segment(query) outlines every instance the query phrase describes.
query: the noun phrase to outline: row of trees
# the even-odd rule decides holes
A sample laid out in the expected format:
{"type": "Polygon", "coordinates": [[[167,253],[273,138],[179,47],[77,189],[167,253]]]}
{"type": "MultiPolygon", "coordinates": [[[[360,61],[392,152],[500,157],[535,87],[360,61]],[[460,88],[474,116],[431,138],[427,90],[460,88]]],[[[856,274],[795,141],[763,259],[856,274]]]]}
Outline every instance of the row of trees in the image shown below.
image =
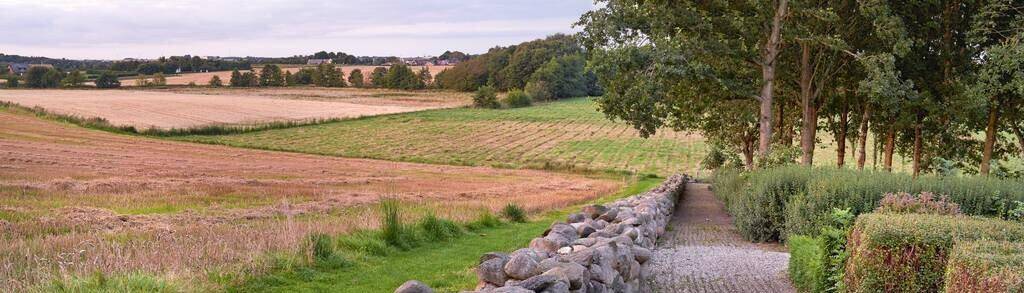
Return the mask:
{"type": "Polygon", "coordinates": [[[436,81],[438,87],[462,91],[472,91],[484,86],[490,86],[503,91],[525,87],[535,99],[548,99],[601,94],[600,89],[596,84],[597,78],[592,72],[586,69],[586,61],[583,48],[574,37],[560,34],[543,39],[527,42],[515,46],[493,48],[486,53],[459,64],[438,74],[436,81]]]}
{"type": "Polygon", "coordinates": [[[700,131],[715,144],[742,154],[748,167],[757,166],[755,157],[768,158],[774,146],[789,146],[798,138],[802,164],[813,165],[819,129],[830,132],[838,144],[837,165],[844,166],[848,149],[854,149],[857,168],[864,168],[869,134],[882,154],[882,169],[892,170],[893,153],[911,157],[914,175],[936,167],[935,161],[951,161],[961,169],[987,174],[993,170],[992,161],[1023,151],[1024,109],[1024,5],[1014,0],[855,0],[825,1],[795,0],[702,2],[684,1],[599,0],[603,7],[586,13],[579,22],[581,37],[606,94],[601,100],[601,109],[610,116],[630,122],[646,137],[663,127],[700,131]],[[1006,143],[1013,133],[1020,145],[1006,143]]]}
{"type": "MultiPolygon", "coordinates": [[[[6,88],[17,88],[22,86],[30,88],[48,88],[71,87],[82,87],[88,79],[86,74],[78,70],[74,70],[66,73],[51,67],[34,66],[30,68],[22,77],[9,73],[6,69],[0,70],[0,76],[4,76],[6,88]]],[[[97,87],[102,88],[113,88],[121,86],[117,75],[109,71],[105,71],[98,75],[95,81],[97,87]]]]}
{"type": "MultiPolygon", "coordinates": [[[[314,68],[302,68],[294,74],[290,71],[284,71],[279,66],[271,64],[263,67],[258,74],[252,71],[243,73],[236,69],[232,73],[229,83],[231,87],[277,87],[303,85],[313,85],[323,87],[373,87],[408,90],[425,89],[431,84],[432,78],[428,68],[424,67],[419,72],[415,72],[409,67],[405,65],[394,65],[389,68],[381,67],[376,67],[371,73],[368,81],[360,69],[353,69],[346,80],[343,70],[332,64],[321,64],[314,68]]],[[[216,75],[211,78],[209,85],[214,86],[223,86],[223,81],[216,75]]]]}

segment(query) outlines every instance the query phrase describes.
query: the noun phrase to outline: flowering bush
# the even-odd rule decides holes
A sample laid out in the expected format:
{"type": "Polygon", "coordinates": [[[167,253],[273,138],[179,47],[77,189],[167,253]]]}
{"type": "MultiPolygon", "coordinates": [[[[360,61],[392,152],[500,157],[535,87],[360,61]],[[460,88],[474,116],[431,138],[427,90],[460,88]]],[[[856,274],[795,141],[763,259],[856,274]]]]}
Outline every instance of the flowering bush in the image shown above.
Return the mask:
{"type": "Polygon", "coordinates": [[[881,213],[896,213],[901,214],[912,213],[927,214],[950,215],[957,215],[961,214],[960,206],[956,203],[950,202],[946,196],[936,197],[933,193],[927,192],[922,192],[918,195],[914,195],[904,192],[886,193],[880,202],[879,206],[875,211],[881,213]]]}

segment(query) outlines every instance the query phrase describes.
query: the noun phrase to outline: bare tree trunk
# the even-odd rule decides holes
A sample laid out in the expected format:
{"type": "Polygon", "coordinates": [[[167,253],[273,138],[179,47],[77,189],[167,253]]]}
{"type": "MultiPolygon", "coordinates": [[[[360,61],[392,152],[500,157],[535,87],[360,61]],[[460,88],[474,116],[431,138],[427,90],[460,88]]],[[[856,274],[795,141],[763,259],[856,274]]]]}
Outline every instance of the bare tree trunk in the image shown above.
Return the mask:
{"type": "Polygon", "coordinates": [[[788,134],[787,129],[788,125],[786,124],[785,117],[785,102],[779,100],[778,107],[778,127],[777,131],[780,138],[780,144],[788,146],[792,145],[792,137],[788,134]]]}
{"type": "Polygon", "coordinates": [[[913,158],[913,175],[916,179],[920,173],[922,153],[922,124],[920,117],[914,127],[914,135],[913,158]]]}
{"type": "Polygon", "coordinates": [[[983,150],[983,156],[979,170],[980,175],[987,175],[990,173],[992,154],[993,156],[993,150],[996,143],[998,131],[997,133],[999,114],[999,107],[994,98],[989,110],[988,121],[986,129],[985,140],[983,150]]]}
{"type": "Polygon", "coordinates": [[[745,161],[745,169],[749,171],[754,169],[754,148],[755,138],[744,135],[742,148],[741,152],[743,153],[745,161]]]}
{"type": "Polygon", "coordinates": [[[801,141],[800,142],[802,153],[801,163],[806,166],[813,165],[814,148],[816,135],[817,122],[817,108],[812,81],[812,70],[810,62],[811,49],[806,43],[800,43],[801,55],[800,64],[801,68],[800,77],[800,86],[801,106],[803,111],[802,116],[801,141]]]}
{"type": "Polygon", "coordinates": [[[844,101],[840,108],[839,122],[839,126],[838,133],[836,138],[837,142],[837,165],[840,169],[845,166],[847,132],[848,132],[849,115],[848,114],[846,101],[844,101]]]}
{"type": "Polygon", "coordinates": [[[777,8],[774,15],[770,35],[765,48],[763,59],[761,64],[763,84],[759,97],[760,105],[760,120],[759,155],[765,157],[771,151],[772,129],[772,109],[776,61],[781,49],[781,29],[783,18],[786,15],[788,6],[788,0],[779,0],[777,8]]]}
{"type": "Polygon", "coordinates": [[[889,126],[886,134],[886,138],[884,148],[883,169],[888,172],[892,172],[892,167],[893,155],[895,144],[895,130],[894,126],[889,126]]]}
{"type": "Polygon", "coordinates": [[[869,125],[869,121],[871,113],[871,104],[866,102],[860,123],[860,135],[858,139],[859,148],[859,152],[857,160],[857,170],[863,170],[866,162],[866,145],[868,137],[869,125]]]}
{"type": "Polygon", "coordinates": [[[1018,139],[1018,145],[1020,148],[1021,156],[1024,157],[1024,132],[1019,125],[1014,124],[1012,128],[1014,132],[1018,139]]]}

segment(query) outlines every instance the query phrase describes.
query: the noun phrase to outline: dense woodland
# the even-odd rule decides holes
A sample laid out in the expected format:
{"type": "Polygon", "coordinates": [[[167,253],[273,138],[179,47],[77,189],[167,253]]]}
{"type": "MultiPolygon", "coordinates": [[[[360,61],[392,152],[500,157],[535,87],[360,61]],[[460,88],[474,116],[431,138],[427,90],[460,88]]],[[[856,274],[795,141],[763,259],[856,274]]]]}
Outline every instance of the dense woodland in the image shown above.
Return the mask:
{"type": "Polygon", "coordinates": [[[1010,0],[889,1],[883,0],[812,1],[790,0],[758,1],[670,1],[600,0],[602,7],[584,15],[577,25],[582,28],[581,39],[606,95],[599,101],[605,114],[631,123],[646,136],[664,127],[700,131],[722,151],[743,157],[737,161],[748,168],[764,165],[796,144],[801,164],[812,165],[815,147],[824,131],[838,142],[837,165],[853,161],[858,169],[864,168],[868,142],[882,150],[883,168],[891,171],[894,153],[912,157],[913,174],[952,167],[971,173],[1009,175],[999,162],[1024,153],[1024,118],[1024,12],[1024,3],[1010,0]]]}
{"type": "Polygon", "coordinates": [[[468,60],[438,74],[436,80],[438,87],[463,91],[472,91],[484,86],[489,86],[501,91],[523,89],[535,99],[544,100],[558,98],[601,95],[601,89],[597,85],[596,75],[586,68],[586,61],[583,48],[574,36],[558,34],[546,38],[506,47],[494,47],[486,53],[468,60]]]}

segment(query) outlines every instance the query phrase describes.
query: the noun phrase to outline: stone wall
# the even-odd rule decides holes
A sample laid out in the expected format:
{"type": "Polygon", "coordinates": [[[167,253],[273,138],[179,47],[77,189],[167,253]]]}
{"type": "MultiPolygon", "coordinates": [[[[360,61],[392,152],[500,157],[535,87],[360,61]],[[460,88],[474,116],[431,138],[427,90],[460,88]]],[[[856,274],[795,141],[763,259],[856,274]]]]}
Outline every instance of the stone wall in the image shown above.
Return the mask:
{"type": "Polygon", "coordinates": [[[664,234],[678,199],[689,179],[686,175],[676,175],[665,180],[663,184],[645,193],[613,202],[606,205],[589,205],[568,216],[566,222],[555,222],[542,236],[531,241],[528,248],[522,248],[509,254],[492,252],[482,256],[476,272],[480,281],[476,289],[480,292],[647,292],[645,281],[649,275],[649,263],[657,238],[664,234]]]}

